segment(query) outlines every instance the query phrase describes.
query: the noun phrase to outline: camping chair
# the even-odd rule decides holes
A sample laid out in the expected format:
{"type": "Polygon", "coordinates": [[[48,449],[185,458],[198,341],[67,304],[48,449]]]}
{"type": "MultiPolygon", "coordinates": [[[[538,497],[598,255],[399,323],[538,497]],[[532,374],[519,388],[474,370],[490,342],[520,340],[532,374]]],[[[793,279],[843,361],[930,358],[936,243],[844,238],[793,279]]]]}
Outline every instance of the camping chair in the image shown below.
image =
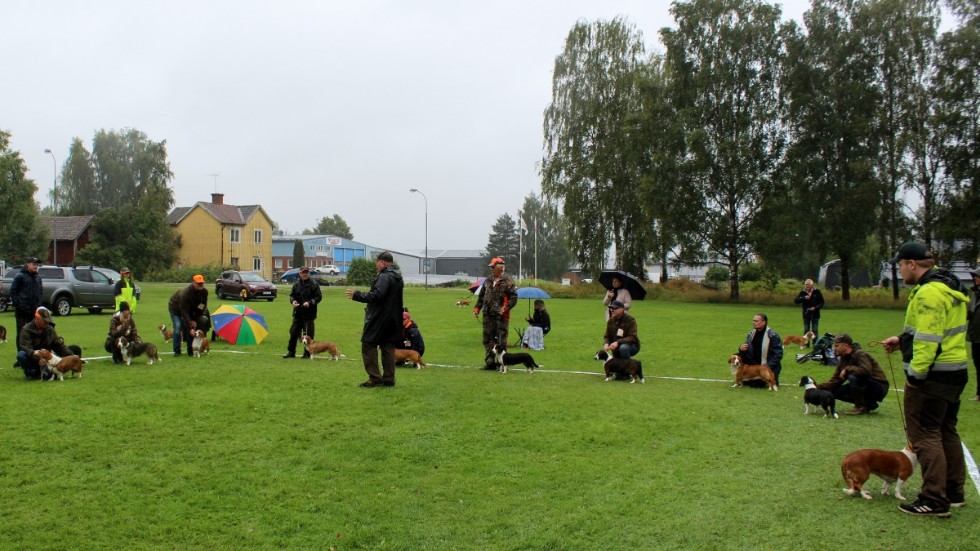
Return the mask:
{"type": "Polygon", "coordinates": [[[796,361],[801,364],[811,360],[817,361],[824,365],[836,366],[837,360],[833,347],[833,341],[836,335],[827,333],[814,341],[812,350],[808,353],[804,354],[797,354],[796,361]]]}

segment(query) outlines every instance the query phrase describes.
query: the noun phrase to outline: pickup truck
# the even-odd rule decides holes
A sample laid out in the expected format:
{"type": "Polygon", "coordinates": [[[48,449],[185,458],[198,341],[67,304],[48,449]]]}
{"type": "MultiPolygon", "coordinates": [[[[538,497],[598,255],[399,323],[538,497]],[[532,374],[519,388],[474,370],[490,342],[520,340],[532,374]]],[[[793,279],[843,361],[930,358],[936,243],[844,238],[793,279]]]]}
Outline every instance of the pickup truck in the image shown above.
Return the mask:
{"type": "MultiPolygon", "coordinates": [[[[73,308],[86,308],[90,313],[97,314],[106,308],[112,312],[115,308],[114,285],[120,276],[113,269],[90,266],[67,267],[51,266],[40,266],[38,272],[42,280],[42,304],[51,310],[55,315],[64,316],[70,315],[73,308]]],[[[0,301],[1,306],[13,308],[9,305],[10,287],[14,277],[21,270],[21,266],[13,266],[0,279],[0,294],[5,298],[0,301]]]]}
{"type": "Polygon", "coordinates": [[[215,294],[220,299],[232,297],[238,299],[244,300],[265,299],[271,302],[277,297],[277,287],[257,273],[253,272],[229,270],[222,273],[215,285],[215,294]]]}

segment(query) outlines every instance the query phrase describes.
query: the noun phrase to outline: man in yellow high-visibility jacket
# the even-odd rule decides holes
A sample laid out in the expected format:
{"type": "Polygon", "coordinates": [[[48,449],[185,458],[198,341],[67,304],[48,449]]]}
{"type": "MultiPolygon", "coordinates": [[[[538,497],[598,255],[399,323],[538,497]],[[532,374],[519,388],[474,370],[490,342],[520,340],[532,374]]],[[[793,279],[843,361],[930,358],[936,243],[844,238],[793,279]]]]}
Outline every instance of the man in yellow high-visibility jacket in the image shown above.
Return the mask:
{"type": "Polygon", "coordinates": [[[120,311],[120,306],[122,302],[126,302],[129,306],[131,313],[136,313],[138,298],[137,293],[137,289],[133,282],[129,268],[125,267],[120,272],[121,277],[115,284],[114,288],[116,312],[120,311]]]}
{"type": "Polygon", "coordinates": [[[899,505],[900,510],[912,515],[950,517],[950,507],[964,506],[965,461],[961,441],[957,431],[957,417],[960,406],[960,397],[969,378],[966,347],[966,317],[968,298],[957,278],[946,270],[936,268],[934,255],[921,243],[910,242],[902,245],[891,262],[898,265],[899,271],[906,285],[916,285],[910,292],[903,334],[882,340],[887,351],[901,350],[906,376],[904,405],[907,436],[920,463],[923,481],[917,501],[899,505]]]}

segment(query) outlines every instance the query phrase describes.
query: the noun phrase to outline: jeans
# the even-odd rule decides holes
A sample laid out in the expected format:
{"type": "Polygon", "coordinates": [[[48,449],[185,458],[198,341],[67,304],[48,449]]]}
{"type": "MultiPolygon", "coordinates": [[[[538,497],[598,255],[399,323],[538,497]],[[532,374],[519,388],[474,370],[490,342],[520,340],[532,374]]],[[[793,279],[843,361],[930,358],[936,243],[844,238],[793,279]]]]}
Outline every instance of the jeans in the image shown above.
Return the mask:
{"type": "Polygon", "coordinates": [[[614,352],[614,356],[617,358],[629,360],[633,356],[639,353],[641,347],[637,344],[627,343],[621,343],[614,352]]]}
{"type": "Polygon", "coordinates": [[[170,315],[173,328],[173,351],[175,356],[179,356],[181,353],[181,343],[186,340],[188,351],[187,349],[188,356],[192,355],[192,340],[190,337],[190,328],[183,326],[182,318],[179,314],[175,314],[171,312],[170,315]]]}
{"type": "Polygon", "coordinates": [[[865,408],[868,411],[872,411],[878,408],[878,403],[882,401],[887,394],[888,388],[872,378],[864,376],[860,376],[849,374],[847,377],[847,383],[843,384],[834,391],[835,398],[841,401],[852,403],[856,406],[865,408]]]}
{"type": "Polygon", "coordinates": [[[808,332],[812,331],[817,339],[820,337],[819,328],[819,317],[807,318],[809,317],[804,316],[803,322],[804,326],[804,335],[808,332]]]}

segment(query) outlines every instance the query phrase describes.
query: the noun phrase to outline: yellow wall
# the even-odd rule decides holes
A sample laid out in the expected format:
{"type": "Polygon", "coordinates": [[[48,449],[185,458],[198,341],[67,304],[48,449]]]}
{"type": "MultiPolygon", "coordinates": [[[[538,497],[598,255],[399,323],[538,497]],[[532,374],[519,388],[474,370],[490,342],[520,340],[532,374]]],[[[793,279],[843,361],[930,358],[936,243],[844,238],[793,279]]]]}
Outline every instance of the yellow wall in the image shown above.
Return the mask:
{"type": "Polygon", "coordinates": [[[256,256],[262,259],[261,274],[269,280],[272,276],[272,222],[262,209],[257,210],[244,226],[223,226],[209,213],[197,204],[175,227],[175,231],[181,235],[182,246],[178,251],[178,263],[183,266],[193,266],[215,264],[223,267],[232,265],[232,259],[237,257],[239,269],[249,271],[253,270],[253,260],[256,256]],[[238,243],[230,243],[230,232],[232,228],[240,230],[240,239],[238,243]],[[255,230],[262,230],[262,242],[257,245],[254,241],[255,230]]]}

